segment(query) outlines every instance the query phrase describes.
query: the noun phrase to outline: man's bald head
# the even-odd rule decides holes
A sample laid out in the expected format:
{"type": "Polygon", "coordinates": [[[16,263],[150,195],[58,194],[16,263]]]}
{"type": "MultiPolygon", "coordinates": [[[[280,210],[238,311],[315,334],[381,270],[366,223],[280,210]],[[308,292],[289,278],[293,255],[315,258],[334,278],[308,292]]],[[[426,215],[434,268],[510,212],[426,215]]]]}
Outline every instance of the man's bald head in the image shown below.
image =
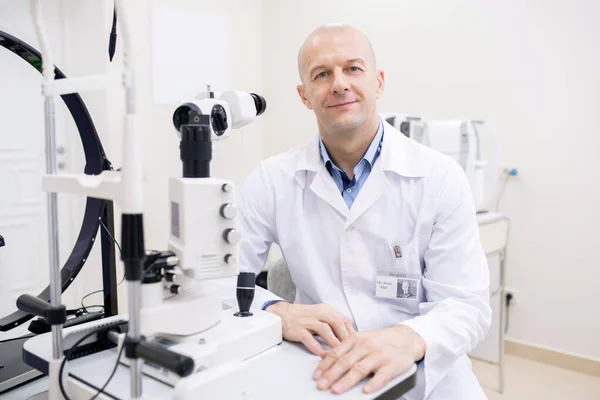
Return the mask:
{"type": "Polygon", "coordinates": [[[376,133],[379,122],[376,103],[384,89],[384,72],[376,68],[375,56],[370,42],[366,35],[354,27],[339,24],[321,26],[308,36],[298,53],[298,65],[301,82],[296,88],[304,105],[315,113],[322,137],[336,137],[343,141],[350,137],[359,136],[366,132],[370,135],[376,133]]]}
{"type": "Polygon", "coordinates": [[[351,25],[343,24],[327,24],[319,27],[312,32],[305,40],[298,53],[298,70],[302,83],[305,79],[304,76],[311,62],[314,58],[317,51],[325,45],[333,46],[342,39],[346,40],[351,39],[356,45],[357,49],[357,53],[362,53],[366,64],[375,71],[376,67],[376,61],[374,51],[370,41],[365,34],[351,25]]]}

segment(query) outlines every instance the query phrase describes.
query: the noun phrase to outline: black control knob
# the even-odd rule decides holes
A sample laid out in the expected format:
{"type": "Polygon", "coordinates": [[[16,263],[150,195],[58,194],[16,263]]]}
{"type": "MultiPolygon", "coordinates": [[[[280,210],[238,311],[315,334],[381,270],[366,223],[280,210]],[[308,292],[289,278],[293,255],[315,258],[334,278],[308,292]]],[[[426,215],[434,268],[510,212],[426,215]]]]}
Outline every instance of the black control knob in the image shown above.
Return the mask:
{"type": "Polygon", "coordinates": [[[176,284],[172,284],[169,289],[170,293],[175,294],[181,294],[181,286],[176,284]]]}
{"type": "Polygon", "coordinates": [[[256,110],[256,115],[259,116],[265,112],[267,104],[265,98],[259,95],[254,93],[250,93],[254,101],[256,110]]]}
{"type": "Polygon", "coordinates": [[[255,289],[255,282],[256,278],[254,273],[246,272],[242,272],[238,275],[236,295],[239,308],[239,312],[233,314],[237,317],[248,317],[254,315],[249,311],[254,297],[255,289]]]}
{"type": "Polygon", "coordinates": [[[212,124],[213,130],[217,136],[222,136],[225,132],[228,127],[227,119],[227,115],[224,107],[218,104],[213,107],[211,114],[212,124]]]}

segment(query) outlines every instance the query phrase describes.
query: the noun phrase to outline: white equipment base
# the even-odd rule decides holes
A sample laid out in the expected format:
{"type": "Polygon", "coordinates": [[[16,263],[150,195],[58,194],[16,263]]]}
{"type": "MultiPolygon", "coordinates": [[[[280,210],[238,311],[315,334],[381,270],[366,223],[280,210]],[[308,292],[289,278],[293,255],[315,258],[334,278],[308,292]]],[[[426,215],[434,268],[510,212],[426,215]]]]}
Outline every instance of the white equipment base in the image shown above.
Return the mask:
{"type": "MultiPolygon", "coordinates": [[[[312,375],[321,359],[307,351],[301,344],[284,342],[244,361],[232,361],[215,368],[211,368],[193,376],[180,379],[175,387],[145,375],[142,384],[144,399],[204,399],[219,400],[318,399],[331,398],[331,391],[318,391],[312,375]]],[[[111,349],[73,360],[68,362],[69,378],[67,383],[72,399],[90,399],[106,381],[117,361],[118,348],[111,349]]],[[[416,386],[417,368],[416,363],[404,374],[394,379],[380,391],[368,396],[361,391],[366,379],[343,395],[337,397],[344,399],[396,399],[416,386]]],[[[108,395],[100,394],[98,400],[111,399],[126,400],[130,398],[130,375],[128,366],[119,364],[112,380],[105,390],[108,395]]],[[[41,363],[47,363],[51,356],[51,337],[47,334],[34,337],[25,343],[24,350],[41,363]]],[[[92,326],[96,326],[121,318],[116,316],[65,330],[65,334],[70,331],[88,331],[92,326]]],[[[22,399],[40,391],[37,385],[34,393],[26,392],[27,386],[15,390],[22,399]]],[[[42,364],[35,368],[44,368],[42,364]]]]}
{"type": "MultiPolygon", "coordinates": [[[[201,333],[186,337],[178,337],[166,335],[160,336],[167,341],[173,341],[173,344],[167,344],[168,348],[173,351],[190,357],[194,360],[195,374],[185,379],[181,379],[177,374],[155,365],[144,363],[143,369],[144,373],[177,388],[179,382],[189,387],[192,381],[202,384],[218,375],[214,370],[229,372],[223,365],[237,366],[244,361],[282,343],[282,330],[280,318],[274,314],[259,310],[252,309],[253,316],[242,318],[233,315],[232,309],[222,311],[221,321],[213,327],[201,333]]],[[[129,360],[123,355],[121,361],[127,365],[129,360]]]]}
{"type": "MultiPolygon", "coordinates": [[[[333,396],[330,391],[319,391],[311,376],[320,360],[296,343],[283,342],[283,343],[237,366],[232,365],[221,374],[206,380],[198,391],[186,393],[156,380],[145,376],[143,382],[143,399],[207,399],[222,400],[315,399],[329,399],[333,396]]],[[[86,400],[92,397],[97,392],[92,387],[101,388],[113,368],[116,360],[117,352],[116,348],[70,362],[70,384],[77,383],[82,388],[87,388],[86,400]]],[[[414,386],[417,368],[414,364],[409,371],[392,381],[379,392],[369,395],[362,393],[364,381],[342,396],[335,396],[344,399],[375,399],[389,391],[398,390],[395,394],[384,398],[397,398],[414,386]]],[[[129,399],[129,369],[121,364],[106,391],[116,399],[129,399]]]]}

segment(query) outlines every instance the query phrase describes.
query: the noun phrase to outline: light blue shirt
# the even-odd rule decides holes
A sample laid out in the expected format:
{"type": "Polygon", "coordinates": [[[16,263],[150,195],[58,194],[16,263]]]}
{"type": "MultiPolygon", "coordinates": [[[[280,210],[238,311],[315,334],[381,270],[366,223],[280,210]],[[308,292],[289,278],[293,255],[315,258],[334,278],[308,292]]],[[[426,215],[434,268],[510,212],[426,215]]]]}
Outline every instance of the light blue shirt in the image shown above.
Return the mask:
{"type": "Polygon", "coordinates": [[[361,159],[354,168],[354,177],[350,180],[345,172],[333,163],[321,139],[320,140],[320,146],[321,156],[327,169],[332,176],[345,202],[350,209],[360,190],[370,173],[374,164],[380,153],[383,140],[383,125],[380,118],[378,131],[365,153],[361,159]]]}

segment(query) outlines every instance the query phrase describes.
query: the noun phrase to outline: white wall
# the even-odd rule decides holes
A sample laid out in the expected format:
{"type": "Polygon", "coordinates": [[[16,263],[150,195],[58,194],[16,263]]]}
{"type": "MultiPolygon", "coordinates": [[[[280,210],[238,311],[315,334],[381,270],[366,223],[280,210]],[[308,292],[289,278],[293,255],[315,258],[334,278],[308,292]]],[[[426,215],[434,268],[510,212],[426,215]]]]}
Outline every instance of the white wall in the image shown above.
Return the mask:
{"type": "Polygon", "coordinates": [[[520,176],[508,184],[500,209],[510,215],[512,224],[509,246],[507,284],[518,291],[510,315],[509,338],[600,359],[600,322],[597,297],[600,289],[600,249],[597,230],[600,223],[600,131],[600,77],[600,29],[596,22],[600,9],[600,3],[592,0],[564,2],[536,0],[495,2],[457,1],[298,1],[265,0],[263,45],[265,50],[264,69],[265,95],[271,104],[266,116],[265,157],[306,141],[316,131],[314,117],[299,101],[295,88],[299,81],[296,69],[297,51],[304,38],[318,25],[329,22],[348,22],[365,31],[374,45],[379,67],[385,69],[387,86],[379,105],[380,111],[398,111],[428,118],[481,118],[498,128],[503,161],[520,168],[520,176]]]}

